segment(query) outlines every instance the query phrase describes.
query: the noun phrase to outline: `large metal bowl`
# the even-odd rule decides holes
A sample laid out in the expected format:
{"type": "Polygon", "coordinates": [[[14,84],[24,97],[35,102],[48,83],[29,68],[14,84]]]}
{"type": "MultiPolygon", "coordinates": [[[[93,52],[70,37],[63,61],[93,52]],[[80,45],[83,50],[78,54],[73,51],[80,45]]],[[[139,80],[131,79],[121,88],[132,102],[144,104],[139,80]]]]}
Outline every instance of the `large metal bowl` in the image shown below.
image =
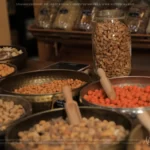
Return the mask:
{"type": "MultiPolygon", "coordinates": [[[[53,118],[63,117],[65,120],[66,116],[66,113],[64,109],[57,109],[55,110],[43,112],[30,116],[27,118],[20,121],[16,124],[10,128],[6,135],[7,149],[10,150],[16,150],[12,148],[10,144],[9,146],[9,142],[16,141],[18,140],[18,135],[17,135],[19,131],[22,131],[27,130],[33,126],[34,124],[39,123],[40,120],[47,120],[47,121],[53,118]]],[[[125,128],[126,129],[130,131],[132,127],[132,125],[129,119],[125,117],[125,116],[118,113],[105,110],[97,108],[87,107],[80,107],[80,110],[83,117],[87,117],[88,118],[92,116],[99,118],[103,120],[109,120],[116,122],[116,124],[118,124],[124,126],[125,128]]],[[[126,138],[125,141],[120,143],[120,144],[112,146],[111,144],[107,149],[108,150],[125,150],[127,142],[126,144],[126,138]]]]}
{"type": "MultiPolygon", "coordinates": [[[[81,103],[85,104],[83,105],[94,106],[98,107],[108,110],[117,111],[117,112],[129,114],[134,115],[135,113],[135,115],[139,113],[143,113],[143,111],[150,110],[150,107],[146,107],[130,108],[118,108],[106,107],[99,105],[94,104],[87,101],[83,98],[86,93],[87,95],[88,90],[90,90],[101,89],[102,87],[99,81],[95,81],[97,82],[94,82],[84,87],[80,92],[80,99],[81,103]]],[[[112,85],[117,86],[135,85],[138,86],[143,87],[149,85],[150,85],[150,77],[134,76],[130,76],[132,77],[127,77],[111,78],[110,80],[112,84],[112,85]]]]}
{"type": "MultiPolygon", "coordinates": [[[[64,99],[63,93],[60,92],[52,94],[40,94],[36,95],[20,94],[12,92],[15,90],[26,85],[37,84],[39,84],[47,82],[50,82],[57,79],[69,79],[67,78],[78,79],[84,81],[87,83],[91,82],[91,80],[89,76],[81,72],[74,71],[68,70],[46,70],[44,71],[37,71],[24,73],[18,74],[14,76],[8,78],[2,81],[0,84],[1,89],[3,93],[5,93],[23,97],[31,102],[33,107],[33,111],[36,112],[46,110],[53,108],[54,103],[58,100],[60,100],[62,103],[64,99]]],[[[73,95],[73,97],[78,96],[79,92],[82,87],[86,85],[86,84],[72,91],[73,95]]]]}
{"type": "Polygon", "coordinates": [[[15,49],[20,50],[20,49],[24,52],[22,54],[15,57],[14,57],[7,59],[4,60],[0,60],[0,63],[8,63],[12,64],[16,66],[18,70],[23,68],[26,64],[27,58],[27,52],[25,48],[20,46],[8,45],[0,45],[0,48],[6,47],[17,48],[15,49]]]}

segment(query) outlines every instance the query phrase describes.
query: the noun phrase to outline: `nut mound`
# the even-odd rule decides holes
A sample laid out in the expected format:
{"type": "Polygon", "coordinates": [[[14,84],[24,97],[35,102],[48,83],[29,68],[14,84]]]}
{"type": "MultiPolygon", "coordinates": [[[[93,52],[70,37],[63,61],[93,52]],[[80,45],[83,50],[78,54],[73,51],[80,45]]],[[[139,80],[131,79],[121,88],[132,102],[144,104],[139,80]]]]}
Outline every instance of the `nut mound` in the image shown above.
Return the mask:
{"type": "Polygon", "coordinates": [[[77,79],[66,79],[62,80],[55,80],[51,82],[47,83],[40,84],[30,85],[25,86],[18,89],[15,89],[14,91],[15,93],[24,94],[53,94],[57,92],[61,92],[62,91],[62,87],[66,85],[72,86],[70,87],[73,89],[75,89],[80,87],[85,84],[85,82],[77,79]]]}

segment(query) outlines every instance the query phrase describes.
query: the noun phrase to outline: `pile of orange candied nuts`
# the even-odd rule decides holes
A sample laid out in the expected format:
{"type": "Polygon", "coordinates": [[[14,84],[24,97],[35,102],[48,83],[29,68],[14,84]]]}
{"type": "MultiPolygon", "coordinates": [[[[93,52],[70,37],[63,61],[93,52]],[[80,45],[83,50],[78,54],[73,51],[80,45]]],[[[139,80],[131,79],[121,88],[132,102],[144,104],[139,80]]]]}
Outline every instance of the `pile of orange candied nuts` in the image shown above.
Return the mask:
{"type": "Polygon", "coordinates": [[[68,85],[73,89],[79,88],[80,87],[85,84],[85,82],[77,79],[66,79],[62,80],[55,80],[51,82],[47,83],[40,84],[28,85],[14,90],[15,93],[24,94],[52,94],[57,92],[61,92],[62,91],[62,87],[66,85],[68,85]]]}

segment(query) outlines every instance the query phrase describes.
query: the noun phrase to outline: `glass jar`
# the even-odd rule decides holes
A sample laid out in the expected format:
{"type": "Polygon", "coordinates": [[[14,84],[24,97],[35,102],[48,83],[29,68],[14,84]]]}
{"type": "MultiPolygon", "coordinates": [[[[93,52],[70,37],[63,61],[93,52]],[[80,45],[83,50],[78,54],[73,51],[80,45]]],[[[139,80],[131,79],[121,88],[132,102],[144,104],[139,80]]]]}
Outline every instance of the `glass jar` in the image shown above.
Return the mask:
{"type": "Polygon", "coordinates": [[[110,77],[127,76],[130,74],[131,70],[131,38],[129,29],[125,22],[125,13],[120,10],[103,10],[101,11],[96,11],[95,17],[93,19],[93,23],[92,46],[93,52],[94,70],[96,74],[98,68],[103,68],[106,73],[107,77],[112,78],[110,77]]]}

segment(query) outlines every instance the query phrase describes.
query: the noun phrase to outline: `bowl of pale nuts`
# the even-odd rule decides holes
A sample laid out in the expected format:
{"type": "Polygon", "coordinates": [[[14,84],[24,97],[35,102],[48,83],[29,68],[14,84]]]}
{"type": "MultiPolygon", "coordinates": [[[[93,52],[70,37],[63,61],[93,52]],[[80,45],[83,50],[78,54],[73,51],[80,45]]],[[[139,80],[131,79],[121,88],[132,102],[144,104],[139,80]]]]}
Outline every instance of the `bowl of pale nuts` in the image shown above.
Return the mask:
{"type": "Polygon", "coordinates": [[[17,70],[16,66],[15,66],[11,64],[6,64],[0,63],[0,81],[10,76],[14,75],[17,71],[17,70]]]}
{"type": "Polygon", "coordinates": [[[21,150],[19,149],[26,150],[49,150],[47,149],[56,150],[100,150],[98,149],[105,150],[124,150],[126,147],[126,140],[128,139],[129,133],[132,127],[130,120],[123,115],[113,112],[97,108],[87,107],[80,107],[81,115],[82,113],[82,118],[80,124],[74,125],[70,125],[67,118],[65,109],[54,109],[56,110],[42,112],[28,117],[20,121],[9,129],[6,135],[6,142],[8,143],[6,149],[11,150],[21,150]]]}
{"type": "Polygon", "coordinates": [[[26,116],[30,115],[32,112],[31,104],[26,100],[22,99],[24,98],[17,97],[10,95],[2,95],[1,93],[0,98],[0,117],[1,115],[0,120],[0,136],[4,135],[8,127],[12,125],[14,123],[26,116]]]}
{"type": "Polygon", "coordinates": [[[150,148],[150,137],[148,132],[143,126],[139,124],[140,125],[138,125],[132,130],[128,140],[128,143],[127,150],[149,150],[150,148]]]}
{"type": "Polygon", "coordinates": [[[27,52],[25,48],[20,46],[3,45],[2,45],[0,47],[0,63],[9,63],[14,65],[18,68],[16,69],[22,69],[26,64],[27,56],[27,52]]]}
{"type": "Polygon", "coordinates": [[[12,94],[18,96],[23,96],[24,98],[28,100],[32,103],[33,111],[36,112],[47,110],[54,108],[55,103],[56,104],[60,106],[58,107],[64,107],[64,102],[65,104],[64,97],[62,91],[62,87],[66,85],[69,85],[72,89],[73,97],[77,97],[79,94],[80,89],[88,83],[91,82],[91,78],[86,74],[81,72],[69,70],[59,70],[55,69],[53,70],[37,71],[22,73],[11,77],[4,80],[0,83],[2,93],[12,94]]]}

